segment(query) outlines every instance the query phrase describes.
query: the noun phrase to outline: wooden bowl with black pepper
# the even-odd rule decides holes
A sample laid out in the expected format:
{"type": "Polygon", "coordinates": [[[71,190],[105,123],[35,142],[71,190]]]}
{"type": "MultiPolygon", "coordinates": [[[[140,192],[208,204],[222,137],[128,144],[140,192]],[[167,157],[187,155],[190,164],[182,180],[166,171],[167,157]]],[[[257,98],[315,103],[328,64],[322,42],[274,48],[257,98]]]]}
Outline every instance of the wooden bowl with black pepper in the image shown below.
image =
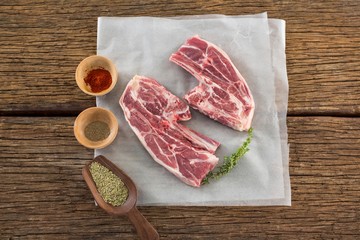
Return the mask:
{"type": "Polygon", "coordinates": [[[87,109],[86,109],[79,114],[74,123],[74,134],[79,143],[88,148],[95,149],[100,149],[105,147],[111,144],[115,138],[118,132],[118,123],[116,118],[114,114],[110,111],[106,109],[99,107],[92,107],[87,109]]]}
{"type": "Polygon", "coordinates": [[[88,57],[81,61],[76,70],[75,76],[76,82],[80,89],[87,94],[94,96],[101,96],[106,94],[110,92],[114,88],[116,84],[118,79],[118,75],[117,70],[115,66],[111,60],[105,57],[97,55],[93,55],[88,57]]]}

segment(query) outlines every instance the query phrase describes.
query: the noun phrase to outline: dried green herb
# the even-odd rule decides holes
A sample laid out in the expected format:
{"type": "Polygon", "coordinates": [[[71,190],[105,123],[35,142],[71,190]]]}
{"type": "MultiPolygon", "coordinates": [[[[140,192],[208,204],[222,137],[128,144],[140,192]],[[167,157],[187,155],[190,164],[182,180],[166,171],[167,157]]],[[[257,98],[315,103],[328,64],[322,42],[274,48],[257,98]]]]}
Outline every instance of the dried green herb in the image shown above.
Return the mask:
{"type": "Polygon", "coordinates": [[[110,128],[109,127],[105,122],[99,121],[96,121],[92,122],[85,127],[85,129],[84,133],[86,137],[87,138],[92,141],[100,141],[105,139],[109,136],[110,132],[110,128]]]}
{"type": "Polygon", "coordinates": [[[223,164],[214,171],[210,171],[207,175],[202,181],[202,184],[206,184],[209,183],[210,179],[218,179],[223,176],[230,172],[236,165],[240,158],[246,154],[249,150],[249,146],[253,136],[253,128],[250,128],[248,132],[248,136],[247,138],[240,148],[234,153],[230,156],[226,156],[225,155],[223,164]]]}
{"type": "Polygon", "coordinates": [[[129,193],[127,188],[120,178],[107,168],[97,162],[93,162],[90,166],[90,172],[95,183],[98,191],[104,200],[106,202],[114,206],[119,206],[123,204],[127,199],[129,193]]]}

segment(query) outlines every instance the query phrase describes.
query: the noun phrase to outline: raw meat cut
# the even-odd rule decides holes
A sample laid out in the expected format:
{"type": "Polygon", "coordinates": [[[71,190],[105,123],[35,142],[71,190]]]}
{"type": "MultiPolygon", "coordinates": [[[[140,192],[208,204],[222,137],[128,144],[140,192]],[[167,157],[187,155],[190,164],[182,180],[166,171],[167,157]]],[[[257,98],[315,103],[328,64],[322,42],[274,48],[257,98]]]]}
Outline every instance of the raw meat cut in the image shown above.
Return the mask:
{"type": "Polygon", "coordinates": [[[203,178],[213,169],[218,162],[218,158],[213,154],[220,144],[217,142],[178,123],[177,121],[185,121],[191,119],[190,107],[153,79],[141,76],[135,76],[128,84],[121,97],[119,102],[124,112],[125,117],[130,126],[141,142],[156,162],[163,166],[184,182],[192,186],[199,187],[203,178]]]}
{"type": "Polygon", "coordinates": [[[251,92],[247,84],[228,56],[223,50],[211,43],[202,39],[198,36],[194,36],[186,41],[186,43],[180,47],[178,51],[174,53],[170,56],[170,60],[182,67],[193,75],[200,83],[200,84],[185,95],[185,98],[190,105],[204,114],[221,123],[239,131],[248,130],[251,126],[255,105],[251,92]]]}

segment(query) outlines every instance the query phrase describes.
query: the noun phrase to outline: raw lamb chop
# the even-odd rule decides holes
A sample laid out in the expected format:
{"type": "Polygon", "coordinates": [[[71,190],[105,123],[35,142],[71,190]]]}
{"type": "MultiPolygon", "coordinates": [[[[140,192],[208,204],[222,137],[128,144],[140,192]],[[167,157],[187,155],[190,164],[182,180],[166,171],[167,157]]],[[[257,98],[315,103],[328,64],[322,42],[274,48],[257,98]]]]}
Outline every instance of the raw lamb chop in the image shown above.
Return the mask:
{"type": "Polygon", "coordinates": [[[179,48],[179,50],[171,55],[170,60],[182,67],[193,75],[200,83],[200,84],[185,95],[186,101],[194,108],[213,119],[221,123],[239,131],[248,130],[251,126],[255,106],[253,98],[249,88],[247,84],[226,53],[218,47],[213,44],[202,39],[198,36],[194,36],[186,41],[186,43],[179,48]]]}
{"type": "Polygon", "coordinates": [[[141,142],[156,162],[163,166],[188,185],[199,187],[203,178],[213,169],[218,162],[218,158],[213,154],[220,144],[215,141],[180,124],[176,121],[185,121],[191,119],[191,114],[187,105],[161,85],[156,80],[141,76],[135,76],[128,84],[119,102],[124,112],[125,117],[130,126],[141,142]]]}

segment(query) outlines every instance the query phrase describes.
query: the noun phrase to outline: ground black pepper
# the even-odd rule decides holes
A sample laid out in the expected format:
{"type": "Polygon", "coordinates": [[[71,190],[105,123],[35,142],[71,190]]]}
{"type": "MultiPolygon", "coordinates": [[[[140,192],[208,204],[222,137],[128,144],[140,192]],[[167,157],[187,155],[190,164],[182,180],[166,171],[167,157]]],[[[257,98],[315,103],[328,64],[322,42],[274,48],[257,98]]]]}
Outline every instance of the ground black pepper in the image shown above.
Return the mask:
{"type": "Polygon", "coordinates": [[[99,121],[94,121],[87,125],[84,132],[85,133],[85,137],[92,141],[100,141],[105,139],[109,136],[110,132],[110,128],[109,127],[105,122],[99,121]]]}

